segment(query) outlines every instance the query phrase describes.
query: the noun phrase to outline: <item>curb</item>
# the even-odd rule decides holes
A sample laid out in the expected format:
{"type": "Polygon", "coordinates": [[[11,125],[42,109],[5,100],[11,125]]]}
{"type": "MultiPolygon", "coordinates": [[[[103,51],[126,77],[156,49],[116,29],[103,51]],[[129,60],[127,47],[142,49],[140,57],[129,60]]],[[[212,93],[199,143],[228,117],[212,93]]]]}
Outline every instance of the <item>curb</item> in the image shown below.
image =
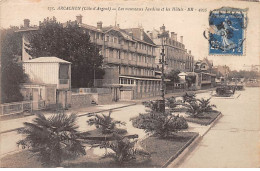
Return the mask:
{"type": "Polygon", "coordinates": [[[173,168],[175,168],[179,166],[186,158],[197,146],[202,139],[209,131],[219,120],[223,115],[220,111],[220,113],[216,119],[214,120],[203,134],[198,136],[194,139],[191,140],[193,141],[189,144],[184,146],[184,150],[179,152],[181,153],[180,154],[176,153],[178,154],[174,156],[168,161],[172,160],[171,161],[169,164],[167,160],[166,164],[162,167],[173,168]]]}
{"type": "MultiPolygon", "coordinates": [[[[113,110],[114,110],[127,107],[136,105],[136,103],[131,103],[133,104],[130,104],[118,107],[107,109],[100,110],[95,112],[90,112],[77,115],[77,117],[80,117],[88,115],[92,113],[99,113],[108,111],[113,110]]],[[[11,132],[16,131],[19,129],[23,128],[24,127],[21,127],[17,128],[4,131],[2,131],[1,130],[0,135],[2,134],[11,132]]]]}
{"type": "Polygon", "coordinates": [[[191,139],[194,140],[189,144],[187,145],[189,146],[185,146],[184,145],[185,149],[179,153],[176,157],[177,158],[173,158],[176,156],[171,157],[172,161],[167,162],[163,167],[170,168],[174,168],[178,166],[187,156],[189,154],[194,150],[194,147],[195,149],[200,141],[201,141],[202,137],[203,136],[198,135],[195,139],[191,139]]]}
{"type": "Polygon", "coordinates": [[[204,135],[206,135],[212,127],[216,125],[216,124],[223,115],[221,112],[220,113],[216,119],[215,117],[215,120],[210,124],[208,128],[204,133],[204,134],[200,136],[204,137],[204,135]]]}
{"type": "Polygon", "coordinates": [[[180,150],[165,163],[162,167],[163,168],[169,167],[168,166],[176,161],[178,162],[183,156],[183,155],[187,154],[187,150],[188,150],[193,146],[194,146],[193,144],[197,142],[200,138],[200,135],[198,133],[192,137],[193,138],[189,140],[180,150]]]}
{"type": "Polygon", "coordinates": [[[114,110],[127,107],[136,105],[138,103],[134,103],[130,104],[118,107],[107,109],[100,110],[95,112],[93,112],[83,113],[76,116],[79,117],[80,117],[92,114],[93,113],[99,113],[108,111],[113,110],[114,110]]]}

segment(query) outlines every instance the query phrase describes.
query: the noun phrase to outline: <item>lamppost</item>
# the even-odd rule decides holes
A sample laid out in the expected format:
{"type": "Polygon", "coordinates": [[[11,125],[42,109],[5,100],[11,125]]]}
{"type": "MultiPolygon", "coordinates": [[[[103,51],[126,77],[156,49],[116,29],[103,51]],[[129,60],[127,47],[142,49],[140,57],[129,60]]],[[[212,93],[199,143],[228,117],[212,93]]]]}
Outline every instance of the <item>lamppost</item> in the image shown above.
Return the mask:
{"type": "Polygon", "coordinates": [[[161,79],[162,83],[160,84],[162,84],[161,89],[162,95],[161,93],[162,100],[160,105],[163,105],[161,106],[160,107],[163,113],[165,113],[165,82],[164,84],[165,77],[164,73],[165,61],[166,63],[165,59],[165,55],[164,42],[164,38],[168,37],[168,31],[167,33],[163,27],[166,27],[163,25],[162,27],[163,29],[162,28],[162,33],[158,35],[158,38],[161,38],[162,46],[161,52],[160,56],[161,54],[161,59],[159,61],[160,64],[162,64],[161,70],[162,72],[161,79]]]}

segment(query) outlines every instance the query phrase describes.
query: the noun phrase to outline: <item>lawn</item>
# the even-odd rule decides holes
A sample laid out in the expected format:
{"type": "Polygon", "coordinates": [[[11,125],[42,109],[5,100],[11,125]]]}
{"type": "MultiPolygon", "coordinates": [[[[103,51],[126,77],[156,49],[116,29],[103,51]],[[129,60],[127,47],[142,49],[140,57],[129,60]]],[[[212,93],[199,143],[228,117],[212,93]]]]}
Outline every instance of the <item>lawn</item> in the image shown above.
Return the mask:
{"type": "Polygon", "coordinates": [[[189,122],[190,122],[203,125],[208,125],[212,123],[221,113],[222,112],[216,111],[212,111],[214,112],[209,112],[204,114],[202,117],[196,118],[195,118],[191,116],[186,117],[185,119],[189,122]]]}
{"type": "MultiPolygon", "coordinates": [[[[118,165],[111,159],[100,159],[100,156],[95,155],[91,149],[86,152],[88,153],[84,156],[81,156],[74,160],[66,161],[62,162],[62,167],[75,168],[116,168],[120,167],[135,168],[140,168],[163,167],[168,160],[176,158],[198,135],[198,133],[186,132],[179,132],[172,137],[163,139],[151,136],[141,141],[141,146],[145,149],[151,153],[151,158],[147,158],[139,157],[136,161],[130,162],[124,165],[118,165]]],[[[1,159],[1,167],[8,168],[38,168],[42,167],[39,161],[38,162],[36,157],[30,157],[29,150],[25,150],[14,154],[11,154],[6,156],[1,159]]]]}

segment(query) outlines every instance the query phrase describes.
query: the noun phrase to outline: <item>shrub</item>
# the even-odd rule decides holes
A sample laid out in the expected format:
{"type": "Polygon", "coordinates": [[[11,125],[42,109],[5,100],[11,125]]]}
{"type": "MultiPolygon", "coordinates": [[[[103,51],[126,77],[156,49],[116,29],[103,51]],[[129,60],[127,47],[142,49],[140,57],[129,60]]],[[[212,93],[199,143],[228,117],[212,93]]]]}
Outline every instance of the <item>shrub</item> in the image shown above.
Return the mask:
{"type": "Polygon", "coordinates": [[[106,153],[102,158],[113,158],[117,164],[122,165],[131,161],[135,160],[138,155],[143,156],[150,157],[150,153],[142,149],[139,149],[135,147],[137,140],[131,141],[130,139],[114,133],[115,139],[114,141],[107,141],[101,144],[100,143],[100,148],[108,148],[112,150],[113,152],[106,153]]]}
{"type": "Polygon", "coordinates": [[[183,101],[184,103],[187,102],[189,103],[190,102],[196,101],[196,94],[194,93],[187,93],[187,92],[181,97],[183,97],[183,101]]]}
{"type": "Polygon", "coordinates": [[[166,106],[170,108],[171,109],[172,109],[176,108],[178,104],[177,103],[175,97],[170,97],[172,98],[167,98],[166,101],[166,106]]]}
{"type": "Polygon", "coordinates": [[[187,106],[187,110],[188,114],[189,114],[193,117],[198,117],[202,116],[202,109],[200,105],[197,101],[191,101],[193,102],[189,102],[187,106]]]}
{"type": "Polygon", "coordinates": [[[201,112],[212,112],[214,107],[215,109],[216,107],[216,105],[212,104],[214,105],[210,104],[210,99],[212,98],[207,99],[201,98],[203,99],[198,99],[201,110],[201,112]]]}
{"type": "Polygon", "coordinates": [[[188,125],[185,119],[184,118],[179,116],[180,115],[175,116],[168,112],[165,112],[164,114],[157,112],[153,112],[152,110],[152,112],[144,114],[138,114],[140,115],[136,117],[131,119],[132,121],[133,126],[140,129],[144,129],[146,131],[145,132],[154,134],[160,137],[166,137],[170,135],[170,133],[180,131],[178,130],[187,129],[188,127],[188,125]]]}
{"type": "Polygon", "coordinates": [[[24,122],[25,127],[18,130],[18,133],[25,135],[25,138],[17,142],[18,146],[22,145],[22,148],[29,148],[31,152],[38,156],[38,158],[44,166],[54,166],[59,167],[63,159],[66,159],[71,157],[75,157],[79,155],[85,155],[86,153],[83,145],[79,138],[76,123],[76,115],[72,114],[67,116],[64,112],[60,112],[47,118],[42,114],[37,114],[35,118],[32,123],[24,122]]]}
{"type": "Polygon", "coordinates": [[[165,105],[162,104],[166,102],[163,102],[163,100],[156,100],[154,101],[146,101],[142,103],[145,107],[149,108],[150,111],[158,112],[162,112],[164,111],[163,108],[165,108],[165,105]]]}
{"type": "Polygon", "coordinates": [[[94,115],[94,118],[89,119],[87,122],[90,126],[95,125],[97,129],[101,130],[102,134],[110,134],[116,132],[121,134],[126,133],[126,130],[122,129],[119,129],[115,126],[120,125],[125,125],[125,123],[120,121],[116,121],[112,118],[111,117],[112,111],[109,111],[109,115],[103,115],[105,114],[99,115],[94,115]]]}

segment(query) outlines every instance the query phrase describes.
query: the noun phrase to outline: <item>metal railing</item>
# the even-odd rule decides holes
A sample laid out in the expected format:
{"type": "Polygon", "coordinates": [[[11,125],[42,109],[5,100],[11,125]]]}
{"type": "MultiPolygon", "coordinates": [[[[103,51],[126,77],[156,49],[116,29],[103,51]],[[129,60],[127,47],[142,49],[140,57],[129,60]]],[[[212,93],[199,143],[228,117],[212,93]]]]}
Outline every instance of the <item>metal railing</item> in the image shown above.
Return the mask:
{"type": "Polygon", "coordinates": [[[7,115],[15,114],[25,112],[30,112],[34,110],[39,110],[47,108],[44,100],[39,100],[41,101],[26,101],[10,103],[1,104],[0,107],[0,116],[7,115]]]}

